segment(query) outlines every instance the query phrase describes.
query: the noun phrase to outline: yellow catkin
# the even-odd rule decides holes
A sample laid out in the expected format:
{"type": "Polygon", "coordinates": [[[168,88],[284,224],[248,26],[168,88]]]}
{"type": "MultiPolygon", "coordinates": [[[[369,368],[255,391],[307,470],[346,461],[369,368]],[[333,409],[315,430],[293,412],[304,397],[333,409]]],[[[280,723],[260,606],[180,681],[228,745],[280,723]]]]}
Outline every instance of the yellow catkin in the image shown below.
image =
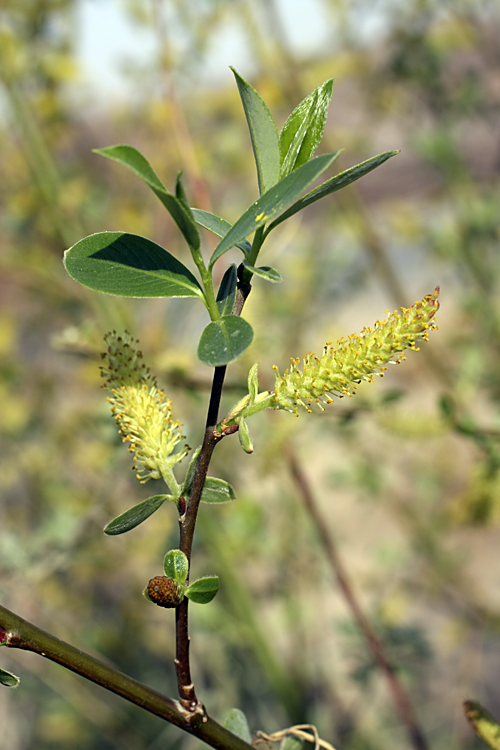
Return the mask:
{"type": "Polygon", "coordinates": [[[300,371],[300,358],[291,358],[291,367],[281,376],[277,367],[273,366],[275,373],[274,408],[290,411],[298,415],[299,405],[311,413],[311,405],[316,404],[323,412],[325,405],[332,403],[332,397],[353,396],[358,385],[362,380],[374,383],[375,375],[383,377],[387,364],[398,364],[406,358],[401,353],[407,349],[419,351],[415,344],[419,340],[427,341],[429,332],[437,328],[434,317],[439,307],[439,287],[410,308],[403,308],[388,315],[387,320],[377,321],[374,328],[365,327],[360,334],[350,334],[347,339],[342,338],[334,345],[330,342],[325,345],[322,356],[318,357],[309,351],[303,359],[303,365],[300,371]]]}
{"type": "Polygon", "coordinates": [[[134,454],[134,469],[139,480],[143,483],[150,479],[159,479],[165,467],[171,467],[185,456],[189,450],[188,445],[173,455],[174,448],[186,437],[180,433],[181,423],[172,419],[171,402],[157,386],[156,380],[142,360],[142,353],[135,348],[137,343],[126,331],[121,337],[113,331],[105,336],[107,351],[101,355],[107,364],[101,368],[101,373],[106,382],[103,387],[108,393],[108,401],[124,442],[130,442],[129,451],[134,454]]]}

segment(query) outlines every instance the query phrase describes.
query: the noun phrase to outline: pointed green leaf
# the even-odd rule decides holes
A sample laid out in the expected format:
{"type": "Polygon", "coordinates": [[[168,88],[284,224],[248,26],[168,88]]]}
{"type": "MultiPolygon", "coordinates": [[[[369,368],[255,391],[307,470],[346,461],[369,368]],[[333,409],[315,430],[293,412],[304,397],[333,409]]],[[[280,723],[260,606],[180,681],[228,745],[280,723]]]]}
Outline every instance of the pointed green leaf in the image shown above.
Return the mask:
{"type": "Polygon", "coordinates": [[[185,266],[167,251],[149,239],[123,232],[104,232],[91,235],[81,240],[65,252],[64,263],[67,271],[72,278],[84,286],[99,292],[126,297],[199,297],[203,299],[203,293],[197,280],[185,266]]]}
{"type": "Polygon", "coordinates": [[[14,688],[12,687],[17,687],[20,682],[20,678],[9,672],[5,670],[0,668],[0,685],[7,687],[14,688]]]}
{"type": "Polygon", "coordinates": [[[276,126],[268,107],[255,89],[238,74],[235,70],[231,68],[235,76],[246,117],[249,129],[257,168],[259,191],[260,196],[271,188],[278,182],[280,175],[280,159],[278,135],[276,126]]]}
{"type": "Polygon", "coordinates": [[[105,526],[104,531],[105,535],[118,535],[126,532],[134,528],[140,524],[160,508],[167,499],[174,500],[174,497],[170,495],[155,495],[147,499],[132,507],[114,519],[105,526]]]}
{"type": "Polygon", "coordinates": [[[231,485],[224,480],[212,477],[207,477],[203,489],[201,497],[201,501],[208,503],[225,503],[236,499],[236,495],[231,485]]]}
{"type": "Polygon", "coordinates": [[[192,457],[188,467],[180,495],[180,496],[184,496],[189,495],[191,490],[198,463],[199,457],[201,450],[201,445],[195,451],[192,457]]]}
{"type": "Polygon", "coordinates": [[[291,735],[286,738],[281,750],[302,750],[304,743],[304,741],[298,737],[291,735]]]}
{"type": "MultiPolygon", "coordinates": [[[[318,96],[317,90],[310,102],[305,114],[296,131],[292,141],[289,146],[285,146],[281,156],[282,162],[279,176],[284,177],[307,160],[306,158],[299,162],[299,155],[309,128],[313,119],[314,111],[318,96]]],[[[281,146],[281,138],[280,140],[280,148],[281,146]]]]}
{"type": "Polygon", "coordinates": [[[315,157],[281,180],[263,195],[253,204],[245,212],[235,223],[216,248],[210,260],[210,267],[212,267],[216,260],[241,240],[285,210],[287,206],[298,198],[331,164],[341,152],[315,157]]]}
{"type": "Polygon", "coordinates": [[[182,171],[179,171],[176,176],[175,191],[175,196],[184,206],[189,213],[191,211],[187,197],[184,188],[182,181],[182,171]]]}
{"type": "Polygon", "coordinates": [[[334,79],[330,79],[316,89],[297,106],[287,120],[280,135],[281,178],[296,169],[310,159],[322,139],[325,127],[329,105],[331,101],[334,79]]]}
{"type": "MultiPolygon", "coordinates": [[[[229,222],[209,212],[194,208],[192,210],[195,221],[201,226],[210,231],[218,237],[223,238],[228,233],[232,226],[229,222]]],[[[246,240],[241,241],[234,244],[241,249],[246,256],[251,250],[251,244],[246,240]]]]}
{"type": "Polygon", "coordinates": [[[202,604],[210,603],[219,590],[219,580],[217,576],[207,576],[195,581],[186,588],[185,594],[191,601],[202,604]]]}
{"type": "Polygon", "coordinates": [[[224,723],[224,727],[233,734],[249,744],[252,744],[252,738],[245,714],[241,710],[234,708],[230,710],[224,723]]]}
{"type": "Polygon", "coordinates": [[[118,162],[132,170],[136,174],[150,187],[170,213],[186,240],[189,246],[196,249],[200,248],[200,239],[197,227],[186,200],[175,196],[167,190],[145,157],[134,147],[124,144],[92,150],[96,153],[118,162]]]}
{"type": "Polygon", "coordinates": [[[187,577],[189,569],[189,565],[187,557],[182,551],[175,549],[176,550],[171,550],[165,555],[164,564],[164,569],[165,575],[177,581],[178,583],[183,584],[187,577]]]}
{"type": "Polygon", "coordinates": [[[279,283],[283,281],[281,274],[275,269],[271,267],[267,266],[255,267],[251,265],[244,259],[243,265],[254,274],[271,282],[275,283],[279,283]]]}
{"type": "Polygon", "coordinates": [[[491,748],[494,750],[500,750],[500,726],[496,719],[484,708],[477,702],[469,700],[464,702],[464,708],[467,719],[473,728],[477,736],[491,748]]]}
{"type": "Polygon", "coordinates": [[[221,281],[216,299],[218,311],[221,316],[232,314],[236,297],[237,287],[237,272],[236,265],[232,264],[226,271],[221,281]]]}
{"type": "Polygon", "coordinates": [[[198,348],[198,358],[204,363],[213,367],[225,365],[233,361],[244,351],[249,347],[253,339],[253,330],[249,323],[239,316],[227,315],[214,322],[210,323],[203,331],[198,348]]]}
{"type": "Polygon", "coordinates": [[[274,228],[293,215],[320,199],[334,192],[343,188],[367,174],[393,156],[400,152],[395,150],[382,153],[346,170],[327,181],[311,191],[293,205],[278,218],[270,224],[266,231],[266,235],[274,228]]]}

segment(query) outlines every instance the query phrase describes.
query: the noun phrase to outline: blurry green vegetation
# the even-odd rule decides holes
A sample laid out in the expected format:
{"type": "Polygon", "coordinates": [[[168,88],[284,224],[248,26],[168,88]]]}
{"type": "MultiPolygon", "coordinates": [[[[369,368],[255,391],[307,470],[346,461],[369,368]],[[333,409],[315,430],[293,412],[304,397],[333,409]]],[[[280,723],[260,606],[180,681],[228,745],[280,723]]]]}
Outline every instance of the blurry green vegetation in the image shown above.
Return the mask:
{"type": "MultiPolygon", "coordinates": [[[[341,750],[407,746],[387,690],[355,630],[288,472],[284,447],[293,440],[367,612],[405,680],[432,747],[473,747],[475,741],[459,711],[464,696],[474,695],[500,714],[499,658],[500,424],[500,155],[498,139],[500,104],[500,15],[495,3],[399,1],[380,5],[387,24],[378,38],[358,40],[355,21],[370,3],[322,0],[336,52],[306,59],[295,57],[274,2],[169,2],[179,27],[189,32],[185,51],[179,51],[158,3],[123,2],[124,11],[156,29],[161,53],[148,70],[137,71],[137,100],[89,117],[71,94],[79,79],[74,55],[76,4],[66,0],[4,0],[0,11],[1,147],[0,222],[0,589],[3,604],[72,643],[101,654],[132,675],[168,693],[175,694],[171,614],[152,610],[140,593],[176,531],[175,514],[123,538],[103,538],[102,526],[128,507],[156,491],[136,484],[99,387],[99,355],[106,330],[128,328],[138,339],[194,440],[209,387],[209,371],[194,358],[195,343],[205,321],[189,300],[178,302],[174,318],[168,300],[130,301],[95,294],[76,285],[62,270],[62,251],[86,234],[112,228],[148,235],[186,262],[176,229],[139,181],[91,153],[91,148],[127,141],[152,156],[162,180],[170,187],[182,167],[192,201],[231,220],[258,195],[241,106],[233,86],[205,92],[197,86],[196,73],[227,20],[242,24],[254,69],[252,81],[282,118],[306,93],[330,76],[337,77],[323,149],[345,148],[338,171],[380,151],[398,146],[403,152],[380,170],[274,232],[271,258],[287,271],[281,288],[255,284],[245,312],[257,335],[252,347],[229,372],[229,407],[257,356],[263,372],[286,365],[287,356],[359,329],[390,307],[409,305],[441,283],[440,330],[419,355],[410,355],[404,369],[390,369],[384,381],[319,417],[264,414],[252,425],[256,453],[242,462],[237,441],[226,440],[216,455],[214,470],[235,486],[239,500],[229,507],[201,509],[195,561],[221,576],[221,592],[211,606],[192,610],[193,665],[200,697],[221,720],[233,705],[245,711],[251,725],[270,733],[295,721],[310,721],[341,750]]],[[[21,688],[0,694],[0,724],[11,750],[195,747],[197,742],[51,664],[11,652],[2,664],[24,678],[21,688]]]]}

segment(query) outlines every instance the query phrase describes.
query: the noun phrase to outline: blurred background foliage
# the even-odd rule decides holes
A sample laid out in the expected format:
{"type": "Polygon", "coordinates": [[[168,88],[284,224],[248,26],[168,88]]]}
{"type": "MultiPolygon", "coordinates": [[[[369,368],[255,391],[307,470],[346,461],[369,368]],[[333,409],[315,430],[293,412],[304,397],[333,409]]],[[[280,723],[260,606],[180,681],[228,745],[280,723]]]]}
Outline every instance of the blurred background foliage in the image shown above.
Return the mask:
{"type": "MultiPolygon", "coordinates": [[[[240,69],[269,104],[280,127],[295,104],[327,78],[337,78],[322,150],[345,148],[339,170],[384,150],[401,147],[401,154],[361,181],[294,218],[272,234],[265,260],[283,272],[284,284],[269,286],[257,279],[244,312],[256,331],[254,346],[228,371],[227,408],[243,393],[248,368],[258,359],[263,387],[272,386],[272,366],[374,322],[387,307],[408,306],[441,284],[440,330],[400,368],[319,416],[259,415],[251,423],[256,452],[248,458],[230,438],[217,449],[211,472],[232,482],[239,498],[232,506],[201,508],[193,573],[218,573],[222,591],[210,607],[191,607],[192,651],[197,691],[213,715],[222,720],[233,705],[246,711],[252,729],[271,732],[295,722],[310,722],[341,750],[409,746],[387,687],[341,596],[290,472],[288,449],[293,446],[364,608],[407,687],[432,748],[471,748],[476,741],[462,717],[461,700],[473,696],[500,714],[500,418],[500,212],[500,13],[496,2],[429,0],[316,0],[332,41],[305,55],[289,40],[294,6],[270,0],[121,0],[120,12],[156,39],[148,63],[127,66],[130,95],[95,108],[92,91],[82,86],[77,47],[80,3],[75,0],[3,0],[0,11],[0,206],[0,591],[5,605],[69,642],[109,659],[122,670],[174,696],[174,614],[152,607],[140,594],[149,577],[160,573],[164,551],[178,544],[173,506],[124,537],[103,538],[102,527],[118,513],[162,488],[136,483],[99,386],[99,355],[106,330],[128,328],[140,341],[145,357],[168,394],[193,448],[201,441],[211,372],[195,359],[197,338],[206,323],[201,306],[185,300],[123,300],[89,292],[64,275],[62,251],[86,234],[109,229],[147,235],[191,263],[169,217],[143,184],[123,169],[91,153],[91,149],[125,141],[143,150],[168,187],[182,167],[192,204],[233,220],[257,197],[252,154],[239,97],[230,75],[216,86],[202,81],[208,53],[231,27],[245,50],[247,69],[240,69]],[[375,20],[370,34],[361,22],[368,14],[375,20]]],[[[21,688],[0,694],[0,727],[9,750],[195,748],[200,743],[35,655],[1,651],[2,666],[22,676],[21,688]]]]}

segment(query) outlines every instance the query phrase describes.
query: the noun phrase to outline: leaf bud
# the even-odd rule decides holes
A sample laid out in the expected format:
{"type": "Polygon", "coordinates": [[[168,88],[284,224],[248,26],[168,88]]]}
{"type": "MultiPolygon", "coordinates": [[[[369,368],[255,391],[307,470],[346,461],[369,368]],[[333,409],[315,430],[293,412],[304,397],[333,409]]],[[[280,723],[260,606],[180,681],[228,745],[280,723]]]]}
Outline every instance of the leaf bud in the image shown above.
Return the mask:
{"type": "Polygon", "coordinates": [[[247,425],[244,419],[239,420],[239,429],[238,431],[239,441],[242,448],[247,454],[251,454],[254,450],[247,425]]]}

